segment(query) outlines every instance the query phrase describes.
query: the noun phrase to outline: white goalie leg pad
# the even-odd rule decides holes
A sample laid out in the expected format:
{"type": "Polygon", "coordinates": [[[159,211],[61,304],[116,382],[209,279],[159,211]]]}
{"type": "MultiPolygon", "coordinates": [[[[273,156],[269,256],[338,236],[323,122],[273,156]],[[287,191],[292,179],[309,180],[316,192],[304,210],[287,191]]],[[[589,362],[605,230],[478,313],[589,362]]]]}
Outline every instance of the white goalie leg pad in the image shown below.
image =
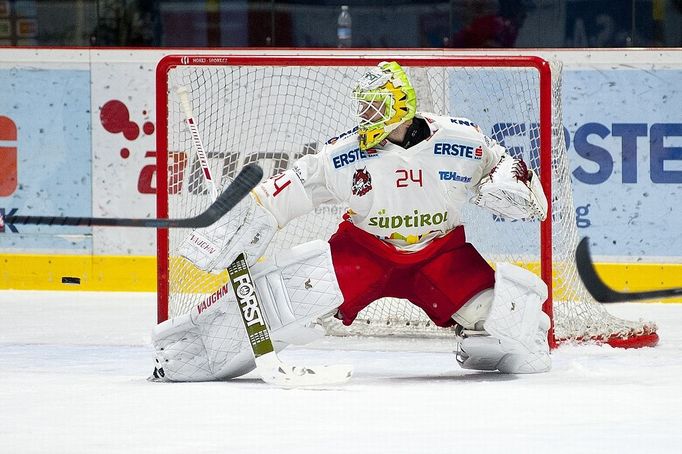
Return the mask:
{"type": "MultiPolygon", "coordinates": [[[[159,324],[153,331],[152,340],[156,353],[156,368],[161,369],[165,380],[176,381],[201,381],[227,379],[239,376],[253,370],[255,364],[234,294],[228,283],[194,308],[190,313],[159,324]]],[[[323,334],[311,328],[312,321],[338,307],[342,301],[342,296],[336,280],[328,243],[321,241],[315,241],[281,252],[270,261],[261,262],[252,268],[252,274],[274,345],[278,351],[290,344],[304,344],[323,334]]]]}
{"type": "Polygon", "coordinates": [[[279,226],[273,215],[260,205],[252,194],[240,201],[238,205],[216,222],[208,227],[192,230],[179,246],[179,253],[199,268],[206,271],[221,271],[227,268],[234,260],[239,253],[246,252],[250,266],[262,256],[277,230],[279,226]]]}
{"type": "Polygon", "coordinates": [[[315,330],[312,326],[312,322],[334,310],[342,303],[343,299],[334,271],[329,244],[321,240],[316,240],[279,253],[272,261],[256,264],[252,269],[259,294],[274,341],[302,345],[324,335],[322,331],[315,330]]]}
{"type": "Polygon", "coordinates": [[[542,305],[547,297],[547,288],[543,281],[530,272],[510,264],[498,263],[496,267],[496,279],[493,302],[482,330],[477,326],[468,330],[461,329],[456,355],[461,366],[466,369],[489,370],[499,370],[504,373],[534,373],[548,371],[551,367],[547,334],[550,324],[549,318],[542,310],[542,305]]]}
{"type": "Polygon", "coordinates": [[[551,361],[548,342],[547,335],[551,322],[549,316],[543,312],[540,317],[540,322],[535,332],[534,343],[529,352],[520,354],[512,353],[505,355],[497,366],[498,370],[503,373],[535,373],[546,372],[551,369],[551,361]]]}
{"type": "Polygon", "coordinates": [[[494,298],[490,313],[484,324],[484,328],[490,335],[499,339],[504,349],[511,353],[525,353],[534,349],[535,335],[539,325],[542,312],[542,306],[547,297],[547,285],[533,273],[522,268],[506,263],[497,263],[495,277],[494,298]]]}
{"type": "Polygon", "coordinates": [[[171,381],[207,381],[235,377],[248,372],[256,366],[248,348],[248,342],[234,294],[228,283],[195,307],[191,312],[166,321],[156,326],[152,332],[152,343],[155,350],[155,367],[163,379],[171,381]]]}

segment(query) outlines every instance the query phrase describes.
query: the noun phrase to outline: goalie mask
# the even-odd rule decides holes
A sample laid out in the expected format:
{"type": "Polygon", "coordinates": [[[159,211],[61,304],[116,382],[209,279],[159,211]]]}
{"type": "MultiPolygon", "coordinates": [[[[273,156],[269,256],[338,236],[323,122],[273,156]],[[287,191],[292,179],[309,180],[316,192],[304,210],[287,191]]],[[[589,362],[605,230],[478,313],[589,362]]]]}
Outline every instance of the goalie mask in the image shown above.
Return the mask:
{"type": "Polygon", "coordinates": [[[414,117],[416,110],[416,94],[406,74],[399,64],[395,62],[381,62],[365,74],[358,83],[353,92],[354,99],[358,102],[359,132],[360,150],[366,150],[375,146],[383,140],[400,125],[414,117]]]}

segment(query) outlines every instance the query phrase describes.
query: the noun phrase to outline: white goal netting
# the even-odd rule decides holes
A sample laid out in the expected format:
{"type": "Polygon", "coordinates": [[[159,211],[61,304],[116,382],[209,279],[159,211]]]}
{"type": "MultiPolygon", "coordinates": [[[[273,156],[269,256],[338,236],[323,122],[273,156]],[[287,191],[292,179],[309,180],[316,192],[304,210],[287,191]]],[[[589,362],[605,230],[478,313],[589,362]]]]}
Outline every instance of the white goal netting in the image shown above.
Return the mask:
{"type": "MultiPolygon", "coordinates": [[[[546,306],[553,319],[555,341],[598,340],[621,346],[649,345],[656,342],[655,323],[622,320],[609,314],[604,307],[590,298],[577,275],[573,256],[578,239],[567,155],[561,123],[561,65],[552,62],[551,90],[542,91],[540,73],[530,60],[528,67],[512,59],[490,59],[490,65],[472,64],[472,59],[434,59],[438,66],[425,66],[425,60],[412,61],[408,58],[398,59],[413,81],[418,94],[418,110],[469,118],[515,155],[519,155],[536,170],[551,168],[551,235],[541,239],[539,222],[508,222],[472,205],[465,215],[467,238],[490,262],[507,261],[526,267],[540,275],[542,266],[552,286],[551,302],[546,306]],[[542,124],[549,128],[552,146],[541,147],[542,124]],[[552,102],[551,114],[541,117],[541,102],[552,102]]],[[[166,108],[158,113],[159,133],[167,132],[160,142],[160,170],[168,168],[164,193],[170,218],[192,216],[203,210],[211,201],[175,89],[182,86],[189,91],[194,115],[215,178],[223,187],[245,163],[258,162],[270,177],[289,167],[301,155],[317,152],[327,139],[355,127],[355,106],[349,93],[355,82],[373,63],[362,60],[341,65],[297,57],[275,63],[241,58],[239,64],[201,64],[207,58],[166,59],[157,76],[162,79],[159,105],[166,108]]],[[[160,287],[160,304],[167,304],[169,317],[184,313],[223,285],[226,276],[200,272],[174,252],[188,231],[175,230],[159,245],[160,267],[167,270],[167,282],[160,287]]],[[[348,330],[334,320],[324,321],[330,334],[435,336],[450,333],[432,325],[420,309],[405,301],[385,298],[370,305],[348,330]]],[[[327,239],[335,230],[346,207],[335,205],[322,205],[313,212],[292,222],[276,235],[269,252],[318,238],[327,239]]]]}

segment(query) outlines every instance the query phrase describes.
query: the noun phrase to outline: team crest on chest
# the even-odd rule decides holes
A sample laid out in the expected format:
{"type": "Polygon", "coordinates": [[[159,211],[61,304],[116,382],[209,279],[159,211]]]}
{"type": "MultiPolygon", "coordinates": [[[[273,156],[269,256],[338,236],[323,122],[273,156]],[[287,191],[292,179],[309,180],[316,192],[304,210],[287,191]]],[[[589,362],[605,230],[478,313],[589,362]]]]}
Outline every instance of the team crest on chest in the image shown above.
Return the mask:
{"type": "Polygon", "coordinates": [[[366,168],[356,170],[353,176],[352,189],[353,195],[359,196],[363,196],[372,189],[371,176],[366,168]]]}

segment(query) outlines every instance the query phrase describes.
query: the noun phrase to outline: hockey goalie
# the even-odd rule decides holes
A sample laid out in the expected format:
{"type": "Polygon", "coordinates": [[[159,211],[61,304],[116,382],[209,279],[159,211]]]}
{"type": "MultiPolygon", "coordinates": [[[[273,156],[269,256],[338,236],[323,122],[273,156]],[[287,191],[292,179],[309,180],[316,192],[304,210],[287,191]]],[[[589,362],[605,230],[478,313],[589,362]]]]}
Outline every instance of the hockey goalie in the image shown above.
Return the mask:
{"type": "MultiPolygon", "coordinates": [[[[362,309],[381,297],[403,298],[420,307],[437,326],[455,326],[457,341],[456,361],[465,369],[490,370],[513,374],[547,372],[551,366],[547,335],[551,320],[540,308],[547,297],[547,285],[533,273],[508,263],[489,264],[466,239],[461,219],[461,206],[470,202],[507,219],[544,220],[548,205],[537,175],[520,159],[511,157],[502,146],[485,135],[471,120],[416,111],[416,93],[400,64],[384,61],[366,73],[351,92],[358,104],[358,127],[327,142],[318,154],[302,156],[289,170],[263,181],[239,206],[214,225],[191,232],[179,248],[182,256],[204,271],[224,271],[241,252],[246,253],[265,318],[277,351],[291,344],[305,344],[319,335],[312,325],[320,317],[331,313],[348,326],[362,309]],[[328,202],[341,203],[348,208],[336,231],[328,241],[317,240],[270,257],[262,257],[271,238],[291,220],[328,202]]],[[[153,331],[157,377],[172,381],[218,380],[239,377],[256,367],[232,292],[228,291],[212,304],[203,304],[184,315],[159,324],[153,331]]]]}

